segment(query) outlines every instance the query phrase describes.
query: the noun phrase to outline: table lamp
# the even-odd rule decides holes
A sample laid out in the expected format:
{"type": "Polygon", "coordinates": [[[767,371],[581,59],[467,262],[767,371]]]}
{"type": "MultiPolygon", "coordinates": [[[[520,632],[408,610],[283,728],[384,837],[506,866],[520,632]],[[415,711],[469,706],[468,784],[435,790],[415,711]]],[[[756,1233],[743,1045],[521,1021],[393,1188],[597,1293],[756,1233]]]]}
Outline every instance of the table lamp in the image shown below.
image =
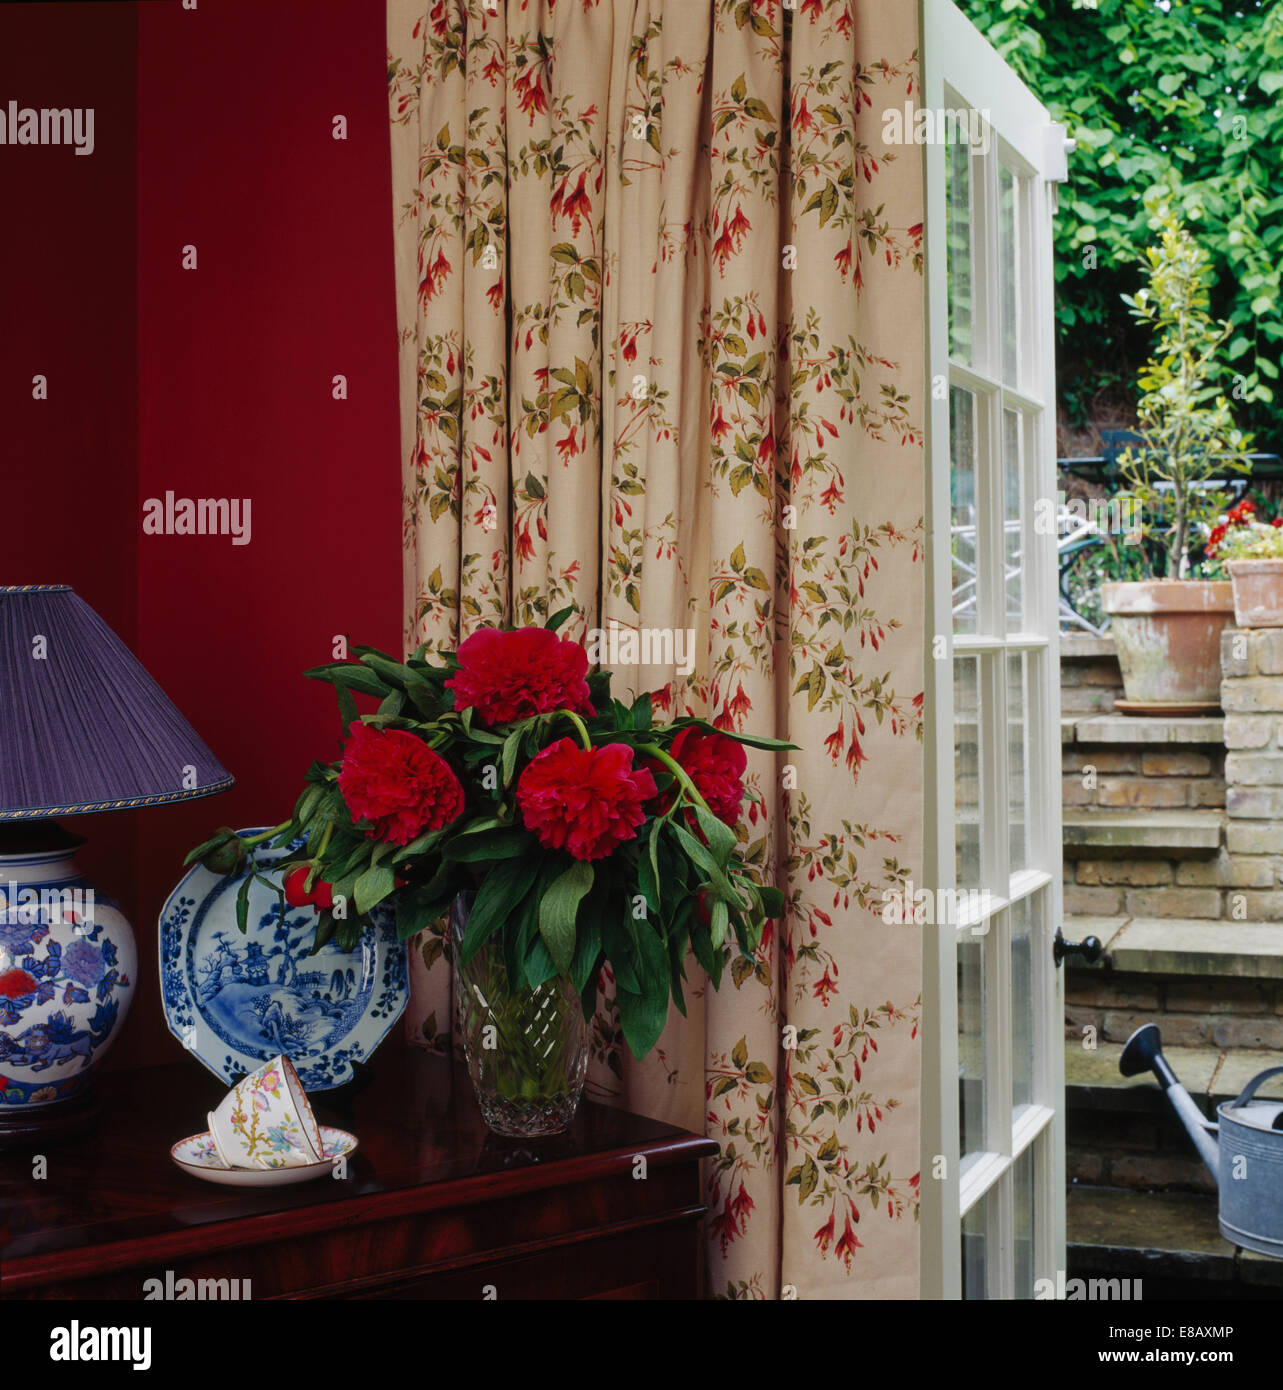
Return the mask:
{"type": "Polygon", "coordinates": [[[133,930],[117,905],[91,887],[74,862],[74,851],[85,842],[61,829],[53,818],[186,801],[226,790],[234,782],[143,666],[95,611],[66,585],[0,586],[0,1148],[77,1131],[93,1118],[92,1073],[124,1023],[138,976],[133,930]]]}

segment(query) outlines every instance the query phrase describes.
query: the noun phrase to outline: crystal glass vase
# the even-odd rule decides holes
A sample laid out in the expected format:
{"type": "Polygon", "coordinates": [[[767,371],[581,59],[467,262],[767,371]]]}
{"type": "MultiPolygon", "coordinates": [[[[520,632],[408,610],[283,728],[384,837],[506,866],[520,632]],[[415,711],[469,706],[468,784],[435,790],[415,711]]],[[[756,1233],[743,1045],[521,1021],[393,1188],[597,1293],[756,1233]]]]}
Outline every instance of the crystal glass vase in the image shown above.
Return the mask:
{"type": "Polygon", "coordinates": [[[459,894],[450,911],[456,1013],[469,1073],[484,1118],[490,1129],[501,1135],[527,1138],[564,1132],[576,1111],[583,1089],[588,1057],[588,1032],[579,997],[570,981],[556,977],[535,988],[510,989],[499,935],[492,937],[466,965],[461,964],[461,947],[472,895],[459,894]]]}

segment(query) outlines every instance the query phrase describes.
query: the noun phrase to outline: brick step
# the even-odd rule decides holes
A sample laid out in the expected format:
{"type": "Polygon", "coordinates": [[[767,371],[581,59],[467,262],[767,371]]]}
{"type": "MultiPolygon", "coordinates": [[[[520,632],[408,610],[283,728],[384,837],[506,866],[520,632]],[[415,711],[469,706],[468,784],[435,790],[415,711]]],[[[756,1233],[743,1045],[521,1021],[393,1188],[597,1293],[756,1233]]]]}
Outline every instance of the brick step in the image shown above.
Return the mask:
{"type": "Polygon", "coordinates": [[[1130,854],[1136,851],[1163,854],[1174,852],[1213,854],[1219,849],[1226,817],[1223,811],[1216,809],[1153,809],[1122,811],[1066,809],[1063,818],[1063,841],[1066,854],[1072,857],[1103,857],[1109,854],[1130,854]]]}
{"type": "MultiPolygon", "coordinates": [[[[1126,1079],[1117,1071],[1122,1041],[1100,1041],[1095,1048],[1084,1048],[1080,1035],[1065,1039],[1066,1155],[1069,1178],[1127,1189],[1156,1189],[1214,1193],[1215,1185],[1171,1105],[1151,1074],[1126,1079]]],[[[1218,1103],[1234,1099],[1250,1079],[1266,1068],[1283,1062],[1283,1050],[1183,1046],[1169,1042],[1168,1031],[1164,1032],[1164,1055],[1204,1115],[1214,1120],[1218,1103]]],[[[1167,1019],[1144,1014],[1126,1018],[1120,1033],[1151,1019],[1162,1027],[1167,1019]]],[[[1264,1084],[1260,1095],[1283,1099],[1283,1085],[1278,1077],[1264,1084]]]]}
{"type": "Polygon", "coordinates": [[[1085,633],[1070,633],[1061,635],[1059,645],[1060,663],[1080,661],[1097,662],[1117,659],[1115,643],[1112,635],[1097,636],[1085,633]]]}
{"type": "MultiPolygon", "coordinates": [[[[1117,1068],[1123,1044],[1102,1041],[1093,1049],[1084,1048],[1076,1038],[1065,1039],[1065,1083],[1069,1109],[1090,1109],[1146,1115],[1175,1115],[1152,1073],[1124,1078],[1117,1068]]],[[[1178,1079],[1209,1118],[1214,1118],[1216,1104],[1235,1099],[1245,1085],[1263,1069],[1283,1063],[1283,1049],[1247,1049],[1169,1045],[1165,1038],[1163,1051],[1178,1079]]],[[[1265,1082],[1258,1095],[1283,1099],[1283,1075],[1265,1082]]],[[[1164,1020],[1153,1019],[1161,1027],[1164,1020]]]]}
{"type": "Polygon", "coordinates": [[[1064,922],[1064,935],[1072,941],[1095,934],[1105,946],[1104,958],[1094,966],[1072,965],[1076,978],[1079,971],[1105,975],[1130,975],[1200,977],[1218,980],[1283,981],[1283,931],[1277,923],[1264,921],[1216,921],[1203,919],[1070,916],[1064,922]]]}
{"type": "Polygon", "coordinates": [[[1112,713],[1115,707],[1115,700],[1123,695],[1123,682],[1112,638],[1084,637],[1062,637],[1060,645],[1060,705],[1062,714],[1076,718],[1112,713]]]}
{"type": "Polygon", "coordinates": [[[1218,1203],[1214,1195],[1147,1192],[1079,1184],[1070,1186],[1067,1196],[1067,1271],[1070,1278],[1141,1279],[1141,1296],[1145,1300],[1190,1297],[1221,1299],[1278,1299],[1283,1293],[1283,1261],[1235,1247],[1220,1235],[1217,1220],[1218,1203]]]}
{"type": "Polygon", "coordinates": [[[1093,745],[1124,745],[1142,748],[1174,744],[1223,746],[1224,720],[1223,716],[1132,716],[1114,713],[1062,716],[1062,741],[1093,745]]]}

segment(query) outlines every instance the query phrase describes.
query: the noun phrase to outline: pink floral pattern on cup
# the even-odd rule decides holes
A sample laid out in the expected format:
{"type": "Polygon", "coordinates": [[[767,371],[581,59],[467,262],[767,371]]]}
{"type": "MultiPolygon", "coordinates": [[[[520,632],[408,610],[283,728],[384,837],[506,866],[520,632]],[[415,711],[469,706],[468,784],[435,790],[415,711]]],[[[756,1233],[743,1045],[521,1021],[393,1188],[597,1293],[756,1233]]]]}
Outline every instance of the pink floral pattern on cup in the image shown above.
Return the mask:
{"type": "Polygon", "coordinates": [[[216,1110],[209,1114],[210,1130],[221,1158],[231,1167],[268,1168],[295,1167],[320,1161],[324,1155],[320,1132],[302,1086],[289,1058],[278,1056],[236,1084],[216,1110]]]}

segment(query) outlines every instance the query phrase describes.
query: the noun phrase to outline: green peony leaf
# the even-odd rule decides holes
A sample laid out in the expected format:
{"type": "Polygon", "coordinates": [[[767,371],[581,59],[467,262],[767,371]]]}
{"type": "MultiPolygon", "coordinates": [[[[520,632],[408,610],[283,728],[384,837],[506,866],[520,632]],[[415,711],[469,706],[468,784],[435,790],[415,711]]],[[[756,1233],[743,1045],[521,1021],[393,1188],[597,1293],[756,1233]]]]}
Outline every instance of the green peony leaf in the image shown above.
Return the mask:
{"type": "Polygon", "coordinates": [[[462,963],[467,964],[490,936],[510,918],[535,881],[540,869],[540,856],[533,853],[501,861],[488,870],[481,882],[470,910],[461,948],[462,963]]]}
{"type": "MultiPolygon", "coordinates": [[[[564,974],[569,972],[575,954],[576,936],[576,918],[580,901],[593,885],[594,871],[592,864],[577,860],[555,879],[544,895],[539,908],[539,932],[558,971],[564,974]]],[[[668,978],[665,971],[665,990],[668,978]]]]}
{"type": "Polygon", "coordinates": [[[363,916],[374,906],[395,891],[395,874],[390,864],[373,864],[355,881],[353,893],[354,905],[358,916],[363,916]]]}

